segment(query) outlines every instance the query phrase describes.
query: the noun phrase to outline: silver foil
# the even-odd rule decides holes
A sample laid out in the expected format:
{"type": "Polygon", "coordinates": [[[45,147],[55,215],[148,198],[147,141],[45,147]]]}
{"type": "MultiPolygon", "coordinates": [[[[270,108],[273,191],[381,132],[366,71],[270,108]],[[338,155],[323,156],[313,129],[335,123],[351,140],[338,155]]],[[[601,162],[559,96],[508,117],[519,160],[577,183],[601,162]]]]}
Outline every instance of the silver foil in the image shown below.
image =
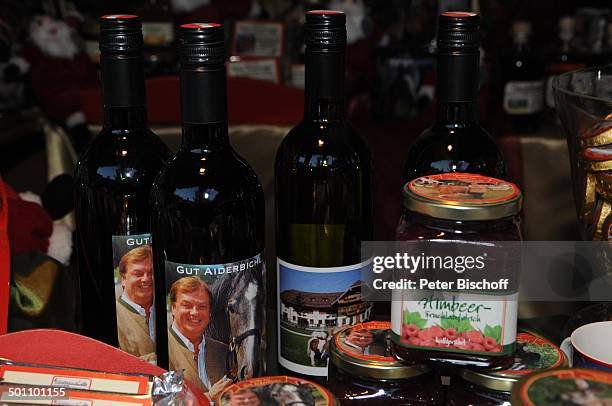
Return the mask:
{"type": "Polygon", "coordinates": [[[154,378],[152,386],[152,395],[155,406],[197,406],[199,403],[193,394],[189,389],[185,383],[183,371],[171,371],[154,378]]]}

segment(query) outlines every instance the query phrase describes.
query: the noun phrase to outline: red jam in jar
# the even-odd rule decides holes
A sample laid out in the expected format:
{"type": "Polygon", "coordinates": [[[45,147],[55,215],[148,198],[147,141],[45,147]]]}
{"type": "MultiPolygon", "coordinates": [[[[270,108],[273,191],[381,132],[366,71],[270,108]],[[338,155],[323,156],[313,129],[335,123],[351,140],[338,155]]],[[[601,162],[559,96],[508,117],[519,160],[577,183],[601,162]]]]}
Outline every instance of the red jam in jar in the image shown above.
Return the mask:
{"type": "MultiPolygon", "coordinates": [[[[516,336],[517,310],[517,291],[469,291],[457,287],[453,290],[394,290],[391,308],[392,344],[395,354],[402,359],[418,363],[432,363],[442,366],[480,368],[484,369],[505,368],[513,364],[516,336]]],[[[403,190],[404,210],[396,232],[396,241],[449,241],[476,246],[486,245],[495,247],[499,253],[512,243],[521,240],[518,214],[521,208],[522,196],[517,186],[509,182],[479,175],[462,173],[448,173],[417,178],[406,184],[403,190]]],[[[488,266],[494,266],[498,263],[492,254],[487,259],[488,266]]],[[[485,266],[481,278],[487,276],[485,266]]]]}
{"type": "Polygon", "coordinates": [[[227,406],[246,405],[250,406],[279,405],[290,405],[301,406],[305,405],[328,406],[338,406],[339,404],[336,398],[325,388],[313,382],[297,378],[286,376],[269,376],[265,377],[260,377],[238,382],[232,385],[223,391],[215,401],[218,406],[227,406]]]}
{"type": "Polygon", "coordinates": [[[447,406],[477,405],[490,406],[509,406],[513,387],[521,378],[534,373],[554,368],[565,366],[567,362],[565,355],[558,347],[548,340],[534,333],[520,330],[517,336],[517,348],[514,364],[508,369],[496,371],[477,371],[466,369],[460,371],[459,376],[454,377],[447,393],[447,406]]]}
{"type": "Polygon", "coordinates": [[[408,365],[399,361],[390,354],[390,323],[382,321],[371,321],[343,329],[336,334],[330,344],[330,357],[327,387],[337,398],[342,406],[377,405],[443,405],[443,391],[439,380],[434,375],[431,367],[420,365],[408,365]]]}

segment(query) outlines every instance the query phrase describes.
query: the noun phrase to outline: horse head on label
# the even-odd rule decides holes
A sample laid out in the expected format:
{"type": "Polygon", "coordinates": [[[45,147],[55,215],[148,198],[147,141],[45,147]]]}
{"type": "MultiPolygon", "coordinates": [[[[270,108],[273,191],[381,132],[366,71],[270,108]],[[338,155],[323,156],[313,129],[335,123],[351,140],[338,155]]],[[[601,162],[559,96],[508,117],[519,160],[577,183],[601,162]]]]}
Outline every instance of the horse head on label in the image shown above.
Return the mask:
{"type": "Polygon", "coordinates": [[[275,401],[278,405],[285,406],[314,406],[315,402],[312,390],[308,385],[304,385],[289,383],[278,383],[269,386],[269,397],[275,401]]]}
{"type": "Polygon", "coordinates": [[[265,308],[264,304],[265,288],[261,270],[258,266],[253,268],[230,274],[219,279],[211,288],[214,299],[213,314],[206,334],[229,345],[226,361],[226,372],[228,377],[234,380],[243,380],[260,374],[260,368],[263,360],[261,344],[265,308]]]}

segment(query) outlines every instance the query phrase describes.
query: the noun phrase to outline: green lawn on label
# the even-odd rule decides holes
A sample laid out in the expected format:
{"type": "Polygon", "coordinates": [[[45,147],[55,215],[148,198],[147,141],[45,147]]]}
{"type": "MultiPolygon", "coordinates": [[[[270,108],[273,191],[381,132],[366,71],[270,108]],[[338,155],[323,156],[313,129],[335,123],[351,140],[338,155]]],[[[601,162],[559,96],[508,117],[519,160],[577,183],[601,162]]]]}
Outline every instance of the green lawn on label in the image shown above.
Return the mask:
{"type": "MultiPolygon", "coordinates": [[[[281,321],[281,326],[285,327],[280,329],[282,343],[283,343],[281,352],[282,356],[288,360],[301,365],[311,366],[307,351],[308,341],[310,338],[310,334],[314,331],[299,328],[281,321]],[[285,328],[293,331],[291,332],[287,331],[285,328]],[[293,334],[292,332],[301,333],[299,334],[293,334]],[[300,334],[304,334],[308,336],[300,335],[300,334]]],[[[326,362],[318,362],[316,366],[321,367],[326,367],[326,362]]]]}

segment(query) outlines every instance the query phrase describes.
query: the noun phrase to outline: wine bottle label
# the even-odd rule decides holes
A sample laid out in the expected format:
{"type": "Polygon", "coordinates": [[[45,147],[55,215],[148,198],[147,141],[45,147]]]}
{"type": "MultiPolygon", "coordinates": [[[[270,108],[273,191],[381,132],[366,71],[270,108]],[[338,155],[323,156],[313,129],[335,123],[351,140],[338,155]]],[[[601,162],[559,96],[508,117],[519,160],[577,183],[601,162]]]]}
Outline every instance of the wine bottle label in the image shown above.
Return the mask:
{"type": "Polygon", "coordinates": [[[271,82],[276,84],[280,84],[280,66],[279,59],[269,59],[248,60],[243,60],[232,62],[228,65],[228,76],[233,77],[242,77],[271,82]]]}
{"type": "Polygon", "coordinates": [[[438,351],[485,354],[489,356],[504,356],[512,353],[516,339],[517,313],[517,294],[499,296],[443,291],[433,291],[422,290],[406,292],[394,292],[392,307],[392,340],[402,347],[426,350],[433,347],[438,351]]]}
{"type": "Polygon", "coordinates": [[[543,81],[514,81],[506,83],[504,90],[504,96],[503,105],[506,112],[511,115],[520,115],[533,114],[541,111],[543,107],[544,97],[543,81]]]}
{"type": "Polygon", "coordinates": [[[154,364],[156,364],[155,341],[154,287],[151,242],[152,243],[151,233],[135,235],[120,235],[112,236],[115,296],[115,306],[119,347],[124,351],[154,364]]]}
{"type": "Polygon", "coordinates": [[[284,37],[284,24],[275,22],[249,21],[236,21],[234,28],[234,34],[232,48],[232,55],[255,57],[270,57],[277,58],[281,57],[283,53],[284,37]]]}
{"type": "Polygon", "coordinates": [[[265,268],[263,253],[244,260],[222,264],[188,264],[166,261],[165,266],[168,333],[169,366],[171,370],[184,370],[186,378],[197,384],[205,393],[218,381],[241,380],[262,374],[265,355],[265,268]]]}
{"type": "Polygon", "coordinates": [[[143,38],[144,44],[152,46],[157,46],[164,45],[168,44],[174,40],[174,28],[172,22],[148,22],[144,21],[146,22],[142,22],[142,28],[143,38]]]}
{"type": "Polygon", "coordinates": [[[327,376],[327,365],[329,357],[329,342],[335,333],[346,326],[360,323],[369,319],[373,304],[362,297],[362,273],[371,267],[371,260],[349,266],[322,268],[300,266],[277,259],[278,302],[278,335],[279,339],[278,354],[279,363],[285,368],[301,374],[315,376],[327,376]]]}

